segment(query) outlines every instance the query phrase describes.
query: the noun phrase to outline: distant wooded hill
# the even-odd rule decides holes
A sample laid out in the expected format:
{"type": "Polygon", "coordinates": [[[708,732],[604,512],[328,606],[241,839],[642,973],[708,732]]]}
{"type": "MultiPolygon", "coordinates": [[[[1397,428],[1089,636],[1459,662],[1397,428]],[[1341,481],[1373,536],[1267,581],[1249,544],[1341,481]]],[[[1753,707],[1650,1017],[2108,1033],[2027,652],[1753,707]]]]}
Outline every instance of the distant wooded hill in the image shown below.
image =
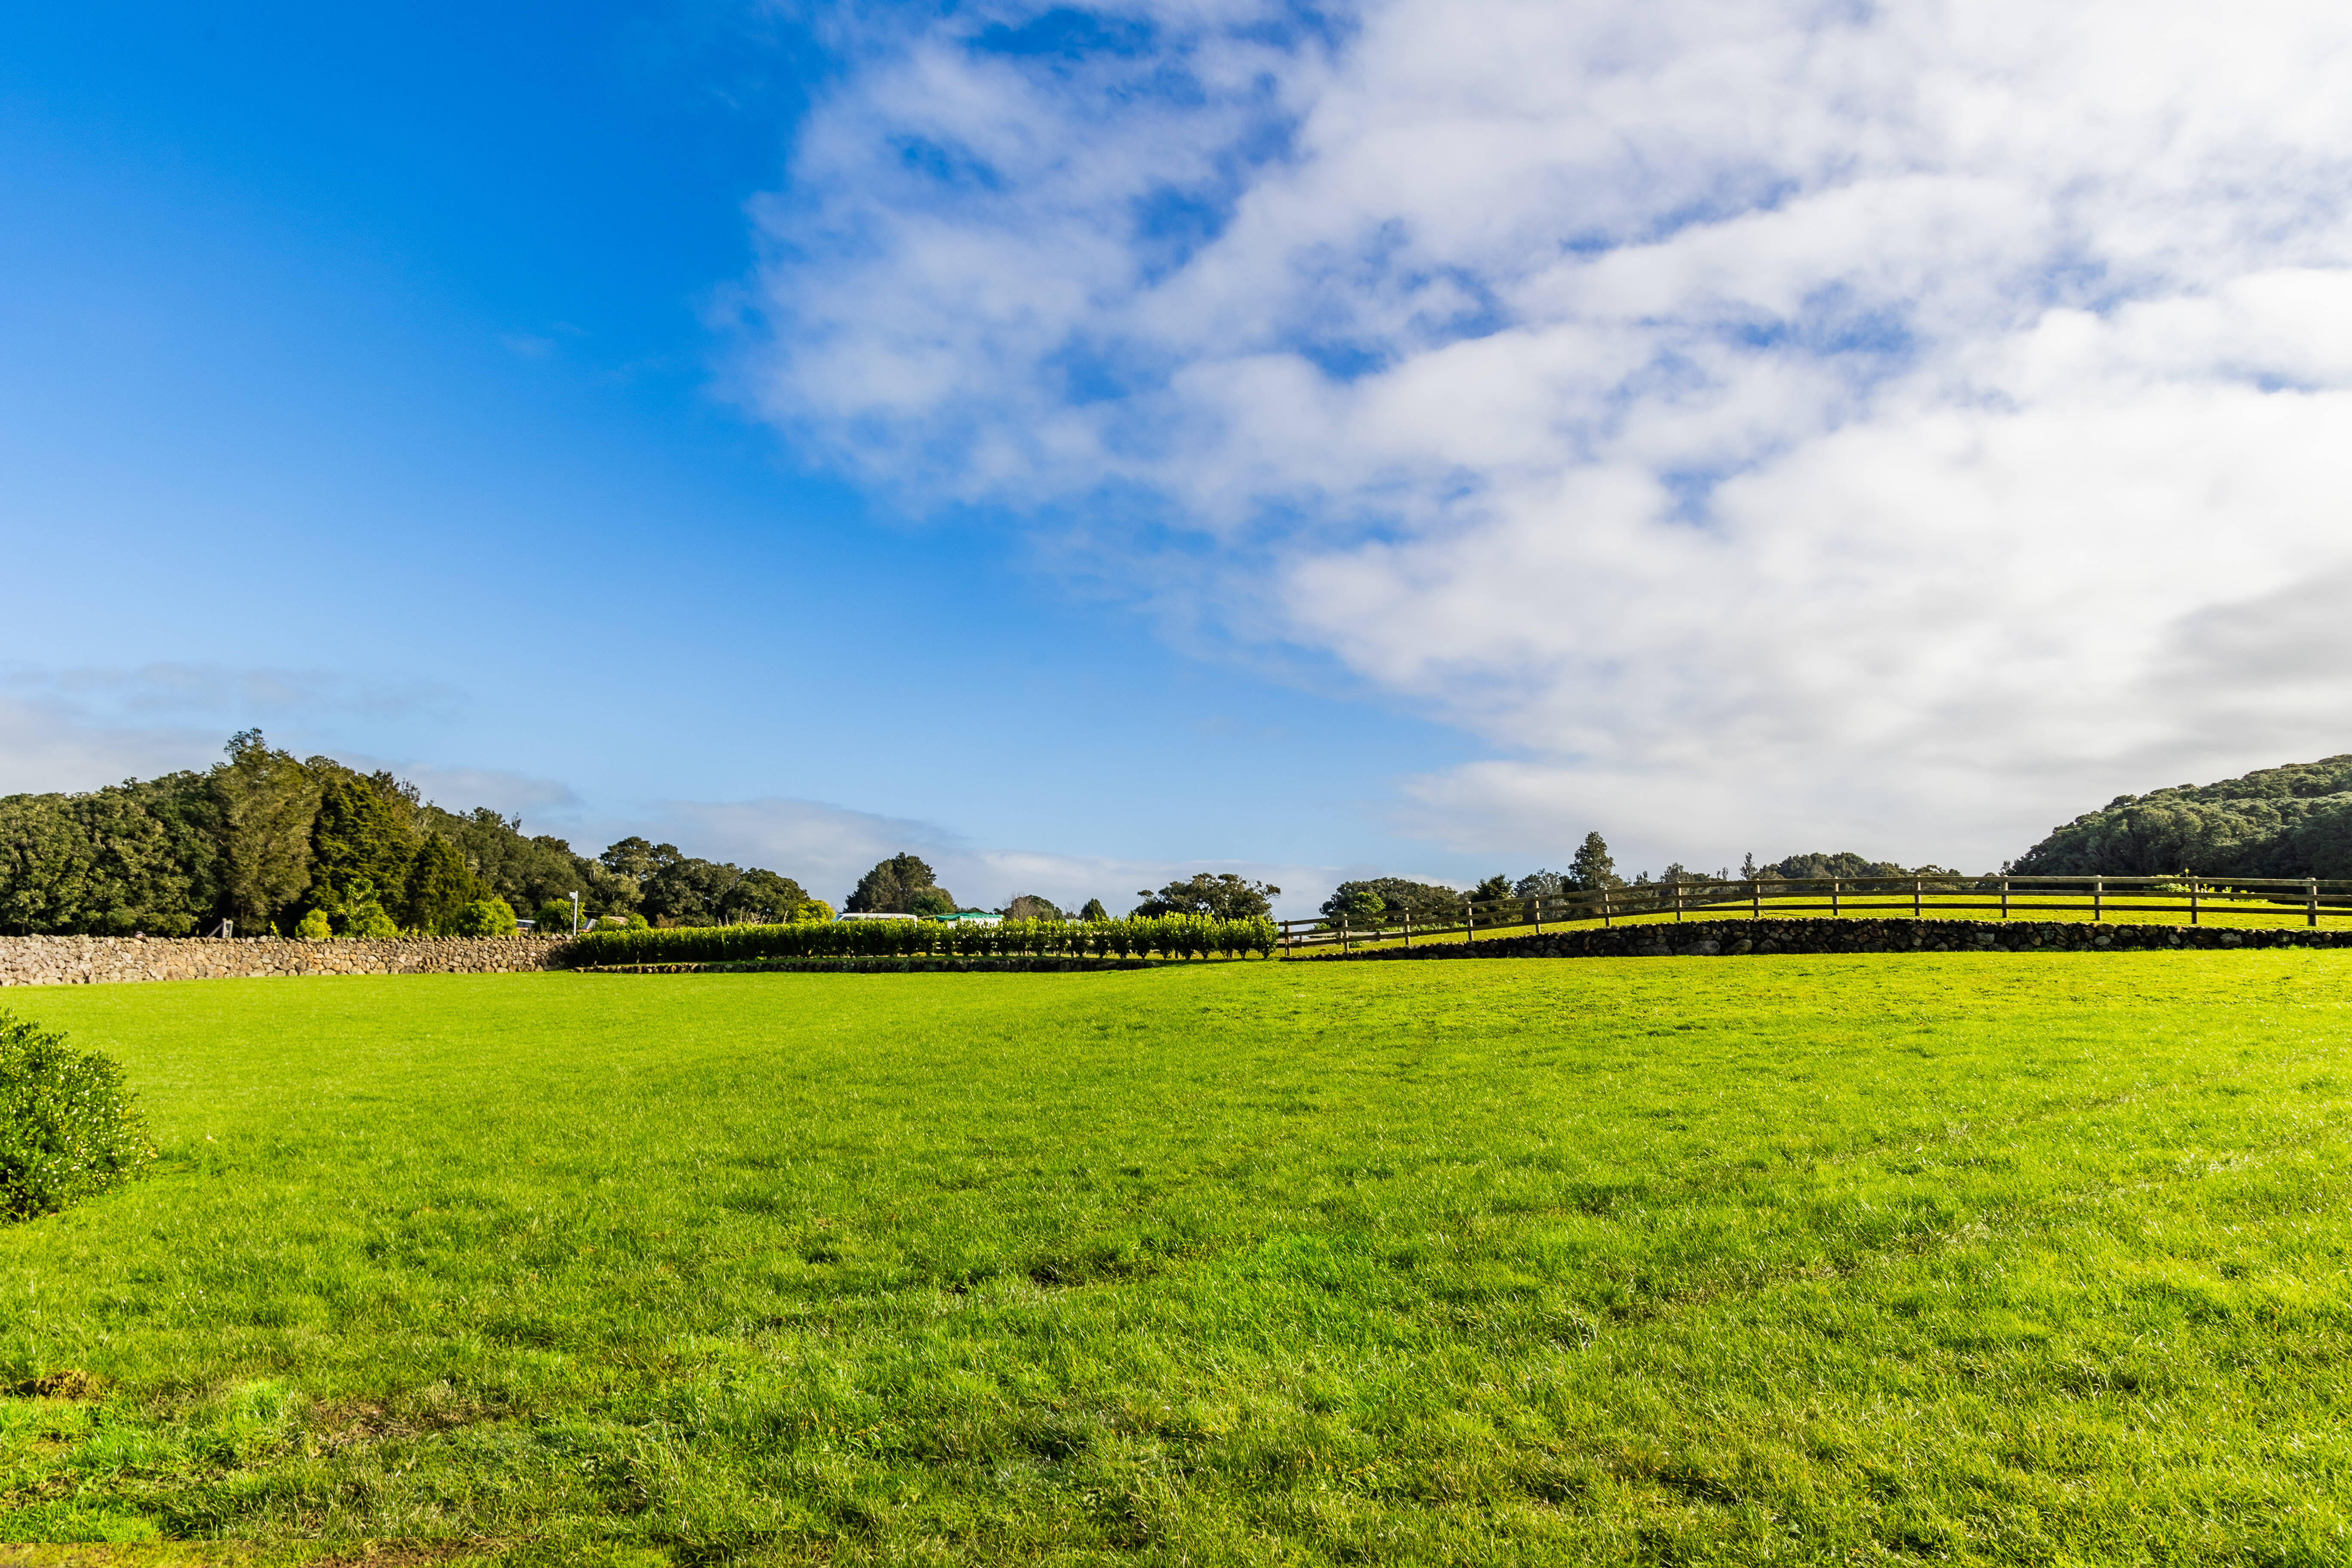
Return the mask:
{"type": "Polygon", "coordinates": [[[2007,868],[2020,875],[2155,875],[2189,871],[2212,876],[2352,878],[2352,754],[2276,767],[2204,785],[2182,784],[2140,795],[2124,795],[2057,828],[2007,868]]]}
{"type": "Polygon", "coordinates": [[[336,935],[388,935],[402,928],[436,933],[460,930],[465,910],[485,900],[501,900],[520,914],[570,918],[569,894],[580,892],[584,915],[642,914],[663,924],[709,924],[741,919],[787,920],[809,897],[790,877],[683,856],[676,847],[627,837],[590,859],[556,837],[524,835],[520,821],[486,807],[462,813],[441,809],[389,772],[364,775],[324,755],[298,760],[247,731],[233,738],[222,764],[85,793],[0,796],[0,932],[184,935],[233,919],[239,935],[285,931],[315,910],[336,935]]]}

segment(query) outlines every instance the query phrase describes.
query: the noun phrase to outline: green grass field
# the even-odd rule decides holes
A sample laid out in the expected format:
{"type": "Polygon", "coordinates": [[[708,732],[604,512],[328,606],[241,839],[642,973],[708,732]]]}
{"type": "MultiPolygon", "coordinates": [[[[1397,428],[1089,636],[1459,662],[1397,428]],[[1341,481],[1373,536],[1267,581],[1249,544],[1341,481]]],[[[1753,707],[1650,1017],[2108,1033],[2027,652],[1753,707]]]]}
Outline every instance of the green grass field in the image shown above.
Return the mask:
{"type": "MultiPolygon", "coordinates": [[[[2231,904],[2210,900],[2193,922],[2189,914],[2164,907],[2181,902],[2179,897],[2147,898],[2111,895],[2095,904],[2091,897],[2019,893],[2011,921],[2094,922],[2188,926],[2193,923],[2227,929],[2305,928],[2308,921],[2301,906],[2250,900],[2231,904]]],[[[1685,921],[1737,921],[1749,917],[1906,921],[1913,917],[1913,901],[1907,894],[1847,895],[1838,914],[1819,907],[1826,895],[1780,900],[1739,901],[1693,907],[1681,918],[1685,921]]],[[[1928,891],[1918,902],[1924,919],[2000,921],[1996,898],[1975,892],[1941,896],[1928,891]]],[[[1534,925],[1522,920],[1515,924],[1480,924],[1472,940],[1484,941],[1532,935],[1534,925]]],[[[1676,923],[1677,917],[1670,911],[1614,918],[1611,924],[1619,927],[1676,923]]],[[[1349,945],[1355,949],[1406,945],[1392,927],[1388,936],[1353,939],[1349,945]]],[[[1598,920],[1567,921],[1547,919],[1544,931],[1603,929],[1598,920]]],[[[1434,936],[1416,933],[1412,942],[1462,942],[1465,932],[1457,926],[1434,936]]],[[[2330,913],[2317,922],[2321,930],[2347,929],[2347,919],[2343,913],[2330,913]]],[[[1297,950],[1303,952],[1327,951],[1319,945],[1297,950]]]]}
{"type": "MultiPolygon", "coordinates": [[[[11,991],[0,1002],[117,1055],[142,1088],[165,1154],[152,1178],[62,1215],[0,1231],[1,1538],[242,1540],[293,1559],[391,1537],[514,1563],[1955,1563],[2325,1564],[2352,1560],[2352,953],[2267,952],[1344,965],[1238,963],[1072,975],[538,975],[217,982],[11,991]]],[[[211,1561],[133,1546],[113,1561],[211,1561]]]]}

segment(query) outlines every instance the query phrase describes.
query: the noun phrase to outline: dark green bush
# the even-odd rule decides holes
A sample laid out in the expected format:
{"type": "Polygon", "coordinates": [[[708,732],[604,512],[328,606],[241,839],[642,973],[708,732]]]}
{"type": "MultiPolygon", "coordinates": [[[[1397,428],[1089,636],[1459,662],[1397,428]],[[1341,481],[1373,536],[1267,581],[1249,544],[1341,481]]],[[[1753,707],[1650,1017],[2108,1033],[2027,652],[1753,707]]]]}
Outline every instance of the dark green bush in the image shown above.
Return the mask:
{"type": "Polygon", "coordinates": [[[19,1220],[56,1212],[131,1177],[156,1156],[142,1115],[133,1107],[120,1068],[104,1055],[74,1051],[62,1035],[0,1011],[0,1215],[19,1220]]]}

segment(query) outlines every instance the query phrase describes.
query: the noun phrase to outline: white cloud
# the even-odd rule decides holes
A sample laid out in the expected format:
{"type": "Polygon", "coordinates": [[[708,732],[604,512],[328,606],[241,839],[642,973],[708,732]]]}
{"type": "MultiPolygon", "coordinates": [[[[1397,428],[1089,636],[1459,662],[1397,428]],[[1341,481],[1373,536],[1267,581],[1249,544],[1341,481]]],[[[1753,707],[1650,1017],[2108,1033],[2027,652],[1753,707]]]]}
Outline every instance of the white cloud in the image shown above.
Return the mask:
{"type": "Polygon", "coordinates": [[[177,726],[92,724],[62,704],[0,695],[0,795],[93,790],[131,778],[207,766],[218,757],[221,737],[209,731],[177,726]]]}
{"type": "Polygon", "coordinates": [[[761,406],[814,448],[915,504],[1010,505],[1150,579],[1171,528],[1212,543],[1210,574],[1169,577],[1243,633],[1320,646],[1404,702],[1488,737],[1496,760],[1408,784],[1400,821],[1463,849],[1526,851],[1597,825],[1685,858],[1824,846],[1984,864],[2113,793],[2352,748],[2352,675],[2330,596],[2352,557],[2352,15],[2300,4],[1919,5],[1512,0],[1362,4],[1318,33],[1276,6],[1140,0],[1097,8],[1097,41],[1051,48],[1071,13],[999,2],[850,43],[853,68],[806,125],[790,187],[764,207],[766,330],[751,372],[761,406]]]}

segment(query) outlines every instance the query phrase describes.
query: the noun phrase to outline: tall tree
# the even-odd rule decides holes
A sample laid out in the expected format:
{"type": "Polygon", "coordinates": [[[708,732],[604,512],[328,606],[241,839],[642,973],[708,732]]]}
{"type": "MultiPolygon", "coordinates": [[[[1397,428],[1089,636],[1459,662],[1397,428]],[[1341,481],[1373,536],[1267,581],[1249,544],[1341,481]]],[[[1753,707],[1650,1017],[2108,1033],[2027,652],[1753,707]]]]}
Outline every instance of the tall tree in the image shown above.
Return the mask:
{"type": "Polygon", "coordinates": [[[643,838],[632,836],[609,846],[598,858],[599,863],[614,875],[626,877],[642,885],[662,869],[686,858],[674,844],[654,845],[643,838]]]}
{"type": "Polygon", "coordinates": [[[1108,921],[1110,918],[1106,908],[1098,898],[1090,898],[1081,910],[1078,919],[1087,922],[1108,921]]]}
{"type": "Polygon", "coordinates": [[[1015,896],[1001,912],[1010,920],[1040,920],[1059,921],[1067,918],[1064,911],[1050,900],[1039,895],[1025,894],[1015,896]]]}
{"type": "Polygon", "coordinates": [[[226,901],[240,923],[249,929],[265,926],[274,912],[298,900],[311,881],[310,838],[321,795],[318,781],[292,755],[268,748],[261,731],[255,729],[237,732],[226,747],[229,761],[216,766],[211,777],[220,805],[226,874],[226,901]]]}
{"type": "Polygon", "coordinates": [[[807,892],[796,880],[764,868],[753,868],[745,870],[719,900],[718,913],[724,923],[787,923],[793,921],[799,907],[809,900],[807,892]]]}
{"type": "Polygon", "coordinates": [[[347,902],[367,903],[368,895],[353,895],[354,884],[364,880],[371,889],[403,888],[420,843],[414,804],[386,774],[365,777],[325,756],[310,757],[305,766],[320,785],[320,805],[311,832],[312,881],[306,901],[332,914],[347,902]]]}
{"type": "Polygon", "coordinates": [[[1575,889],[1580,891],[1596,891],[1624,885],[1614,869],[1613,859],[1602,837],[1598,831],[1588,833],[1572,859],[1569,876],[1575,889]]]}
{"type": "Polygon", "coordinates": [[[453,934],[467,904],[493,896],[489,888],[468,868],[460,850],[447,839],[429,835],[413,860],[404,887],[404,915],[410,926],[432,935],[453,934]]]}
{"type": "Polygon", "coordinates": [[[924,900],[927,906],[943,903],[947,911],[960,907],[952,896],[938,887],[934,871],[922,858],[908,853],[901,853],[877,863],[862,878],[845,903],[848,912],[913,913],[918,896],[929,892],[938,896],[924,900]]]}

